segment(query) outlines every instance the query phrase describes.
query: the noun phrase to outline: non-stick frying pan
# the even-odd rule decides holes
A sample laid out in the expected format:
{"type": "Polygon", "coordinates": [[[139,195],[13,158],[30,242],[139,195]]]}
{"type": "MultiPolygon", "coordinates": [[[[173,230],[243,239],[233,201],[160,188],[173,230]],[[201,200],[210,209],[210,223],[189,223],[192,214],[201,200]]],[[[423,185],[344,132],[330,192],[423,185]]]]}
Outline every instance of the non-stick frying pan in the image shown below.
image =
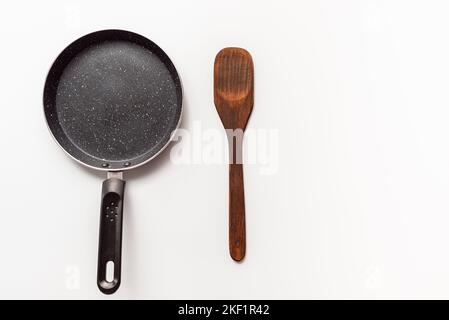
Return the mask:
{"type": "Polygon", "coordinates": [[[182,110],[182,88],[176,69],[164,51],[151,41],[137,34],[121,30],[103,30],[86,35],[72,43],[59,55],[49,71],[44,88],[44,108],[47,124],[56,141],[68,155],[85,166],[107,172],[107,178],[103,183],[102,191],[97,282],[99,289],[106,294],[114,293],[119,288],[121,277],[121,256],[123,207],[125,183],[122,172],[144,164],[158,155],[169,143],[173,132],[178,126],[182,110]],[[107,268],[113,264],[113,279],[107,279],[107,268]]]}

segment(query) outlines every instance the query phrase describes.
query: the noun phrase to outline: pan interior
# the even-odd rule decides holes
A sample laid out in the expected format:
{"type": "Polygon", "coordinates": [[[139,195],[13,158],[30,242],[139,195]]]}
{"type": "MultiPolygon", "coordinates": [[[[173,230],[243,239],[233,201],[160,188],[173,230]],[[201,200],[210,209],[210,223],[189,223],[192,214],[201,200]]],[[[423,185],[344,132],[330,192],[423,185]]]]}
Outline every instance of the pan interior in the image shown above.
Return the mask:
{"type": "Polygon", "coordinates": [[[52,130],[61,145],[76,158],[89,165],[100,167],[120,168],[122,166],[133,166],[152,157],[169,141],[170,135],[177,125],[180,114],[180,102],[177,92],[179,79],[174,79],[171,71],[160,57],[143,46],[126,40],[109,40],[93,44],[78,52],[66,65],[60,75],[53,102],[54,114],[49,116],[57,117],[59,130],[52,130]]]}

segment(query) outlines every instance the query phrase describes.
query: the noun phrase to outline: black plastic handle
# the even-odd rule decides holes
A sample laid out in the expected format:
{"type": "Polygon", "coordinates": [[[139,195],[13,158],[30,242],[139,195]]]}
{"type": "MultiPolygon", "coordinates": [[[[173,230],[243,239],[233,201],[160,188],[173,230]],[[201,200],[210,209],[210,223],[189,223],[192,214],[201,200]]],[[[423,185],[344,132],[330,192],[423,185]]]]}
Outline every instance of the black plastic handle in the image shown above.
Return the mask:
{"type": "Polygon", "coordinates": [[[99,243],[97,278],[97,283],[99,290],[105,294],[112,294],[119,288],[121,281],[121,260],[122,238],[123,207],[124,197],[125,181],[118,178],[109,178],[103,182],[100,218],[99,243]],[[108,271],[108,264],[112,264],[113,268],[113,279],[107,279],[108,271]]]}

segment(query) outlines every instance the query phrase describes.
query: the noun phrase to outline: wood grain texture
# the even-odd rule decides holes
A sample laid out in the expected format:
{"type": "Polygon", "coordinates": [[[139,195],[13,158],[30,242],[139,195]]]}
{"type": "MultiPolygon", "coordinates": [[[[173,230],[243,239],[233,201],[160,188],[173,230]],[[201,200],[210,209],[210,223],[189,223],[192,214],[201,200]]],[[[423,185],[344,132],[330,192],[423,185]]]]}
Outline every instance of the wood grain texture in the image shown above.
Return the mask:
{"type": "Polygon", "coordinates": [[[215,60],[214,69],[214,100],[216,108],[225,129],[227,129],[227,135],[229,143],[230,158],[229,171],[229,242],[230,254],[233,259],[240,262],[244,257],[246,252],[245,208],[242,155],[242,146],[243,134],[253,107],[254,99],[254,70],[251,56],[246,50],[239,48],[225,48],[218,53],[215,60]]]}

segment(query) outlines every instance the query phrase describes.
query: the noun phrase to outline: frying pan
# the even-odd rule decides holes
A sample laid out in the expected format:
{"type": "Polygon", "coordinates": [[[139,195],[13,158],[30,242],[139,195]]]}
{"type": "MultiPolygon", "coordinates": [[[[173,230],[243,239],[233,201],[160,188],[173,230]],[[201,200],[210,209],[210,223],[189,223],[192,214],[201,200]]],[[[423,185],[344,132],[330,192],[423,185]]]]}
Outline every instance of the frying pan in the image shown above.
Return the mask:
{"type": "Polygon", "coordinates": [[[123,210],[125,181],[122,172],[135,168],[148,162],[159,154],[170,142],[172,133],[178,128],[182,111],[182,88],[178,74],[173,64],[163,50],[150,40],[138,34],[121,30],[103,30],[86,35],[75,41],[62,51],[53,64],[46,78],[43,98],[45,118],[51,133],[61,148],[71,157],[85,166],[102,171],[107,172],[107,179],[103,182],[101,195],[97,282],[99,289],[106,294],[114,293],[121,284],[121,257],[123,210]],[[113,276],[106,270],[113,266],[113,276]]]}

